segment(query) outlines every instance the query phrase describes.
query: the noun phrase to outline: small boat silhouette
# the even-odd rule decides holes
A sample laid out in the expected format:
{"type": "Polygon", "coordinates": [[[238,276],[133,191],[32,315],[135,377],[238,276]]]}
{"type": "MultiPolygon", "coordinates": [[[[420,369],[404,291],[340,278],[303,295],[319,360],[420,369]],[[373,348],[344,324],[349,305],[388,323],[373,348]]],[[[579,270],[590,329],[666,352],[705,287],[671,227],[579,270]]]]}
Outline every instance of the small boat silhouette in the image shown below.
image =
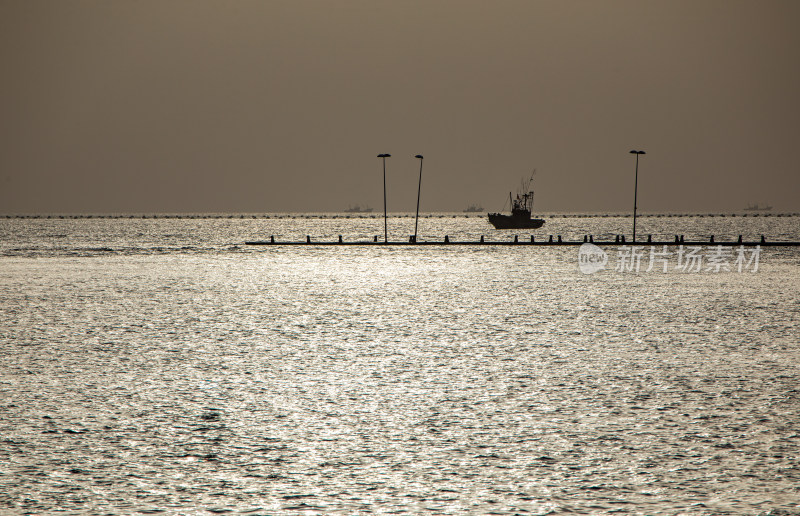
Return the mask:
{"type": "Polygon", "coordinates": [[[356,206],[349,206],[348,209],[344,210],[345,213],[371,213],[374,209],[370,207],[362,207],[358,205],[354,205],[356,206]]]}
{"type": "Polygon", "coordinates": [[[531,214],[533,206],[534,191],[532,190],[531,183],[533,178],[533,174],[527,181],[523,181],[522,186],[515,200],[509,192],[509,196],[511,203],[511,214],[507,215],[498,213],[488,213],[489,222],[497,229],[536,229],[541,227],[545,222],[543,219],[531,218],[531,214]]]}
{"type": "Polygon", "coordinates": [[[772,210],[772,206],[766,205],[761,206],[758,204],[749,204],[745,209],[744,207],[744,211],[767,211],[772,210]]]}

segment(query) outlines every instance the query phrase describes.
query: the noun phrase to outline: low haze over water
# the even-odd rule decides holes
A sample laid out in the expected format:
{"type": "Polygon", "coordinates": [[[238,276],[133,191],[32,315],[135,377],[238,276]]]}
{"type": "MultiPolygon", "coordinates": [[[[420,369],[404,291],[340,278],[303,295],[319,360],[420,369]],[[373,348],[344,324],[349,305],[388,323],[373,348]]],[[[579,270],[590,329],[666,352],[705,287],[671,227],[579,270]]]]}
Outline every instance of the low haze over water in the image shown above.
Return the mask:
{"type": "MultiPolygon", "coordinates": [[[[339,514],[384,513],[498,514],[800,514],[800,247],[760,247],[757,261],[737,269],[735,247],[721,269],[681,270],[675,253],[651,270],[614,270],[620,247],[607,247],[609,267],[587,275],[579,270],[578,247],[484,246],[246,246],[247,240],[370,240],[383,234],[382,216],[239,214],[212,217],[0,218],[0,511],[4,514],[339,514]]],[[[799,216],[645,216],[636,221],[639,238],[705,240],[800,241],[799,216]]],[[[530,239],[530,232],[494,231],[483,216],[427,214],[420,220],[420,241],[530,239]]],[[[607,239],[630,232],[630,216],[548,216],[535,238],[607,239]]],[[[414,217],[397,213],[388,220],[391,241],[409,241],[414,217]]]]}

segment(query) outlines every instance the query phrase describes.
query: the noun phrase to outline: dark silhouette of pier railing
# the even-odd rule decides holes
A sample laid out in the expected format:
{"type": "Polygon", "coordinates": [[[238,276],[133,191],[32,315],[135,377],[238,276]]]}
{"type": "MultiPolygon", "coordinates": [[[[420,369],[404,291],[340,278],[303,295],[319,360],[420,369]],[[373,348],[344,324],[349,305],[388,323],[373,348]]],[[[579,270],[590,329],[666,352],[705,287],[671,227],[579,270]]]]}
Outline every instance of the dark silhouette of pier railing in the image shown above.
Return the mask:
{"type": "Polygon", "coordinates": [[[791,247],[800,246],[800,242],[792,241],[769,241],[763,236],[757,241],[744,241],[741,236],[735,241],[717,241],[712,234],[708,240],[685,240],[683,235],[676,235],[674,240],[668,240],[654,241],[649,235],[646,241],[626,241],[624,235],[617,235],[614,240],[595,240],[593,235],[585,235],[583,240],[573,241],[564,240],[560,235],[550,235],[545,239],[537,239],[532,235],[529,240],[519,238],[516,234],[513,240],[501,241],[487,241],[482,235],[478,241],[470,240],[457,241],[451,239],[446,235],[441,240],[417,241],[413,236],[407,241],[380,241],[376,235],[372,241],[366,240],[346,240],[340,235],[336,241],[313,240],[309,234],[304,241],[278,241],[272,235],[269,240],[259,241],[246,241],[245,245],[274,246],[300,245],[305,246],[458,246],[578,246],[588,243],[600,246],[619,246],[623,245],[634,246],[734,246],[791,247]]]}

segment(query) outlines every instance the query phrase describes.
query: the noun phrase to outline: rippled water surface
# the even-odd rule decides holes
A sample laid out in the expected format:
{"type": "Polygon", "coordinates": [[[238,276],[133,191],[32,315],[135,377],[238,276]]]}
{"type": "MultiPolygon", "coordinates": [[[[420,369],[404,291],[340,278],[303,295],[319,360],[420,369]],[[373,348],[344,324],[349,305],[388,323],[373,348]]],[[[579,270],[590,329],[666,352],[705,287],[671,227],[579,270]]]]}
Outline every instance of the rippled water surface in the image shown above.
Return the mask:
{"type": "MultiPolygon", "coordinates": [[[[800,514],[800,248],[764,248],[757,270],[688,273],[674,270],[580,273],[577,248],[485,247],[247,247],[242,242],[270,236],[369,239],[384,229],[380,218],[198,220],[0,220],[0,513],[133,514],[349,514],[374,513],[513,514],[800,514]]],[[[642,219],[643,234],[764,235],[772,239],[798,240],[798,217],[770,220],[642,219]]],[[[452,217],[421,220],[427,238],[511,237],[489,233],[483,219],[452,217]]],[[[629,219],[597,218],[548,221],[548,232],[571,238],[620,232],[629,219]]],[[[395,234],[406,235],[413,219],[393,219],[395,234]]]]}

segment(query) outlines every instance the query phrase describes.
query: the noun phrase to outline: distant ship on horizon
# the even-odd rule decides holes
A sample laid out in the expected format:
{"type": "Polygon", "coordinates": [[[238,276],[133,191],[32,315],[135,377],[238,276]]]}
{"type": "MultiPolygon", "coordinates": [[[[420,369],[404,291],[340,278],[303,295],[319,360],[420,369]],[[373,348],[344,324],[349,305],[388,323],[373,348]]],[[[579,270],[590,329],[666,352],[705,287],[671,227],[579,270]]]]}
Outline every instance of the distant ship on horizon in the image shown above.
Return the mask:
{"type": "Polygon", "coordinates": [[[484,211],[482,206],[474,204],[472,204],[462,211],[465,213],[475,213],[482,212],[484,211]]]}
{"type": "Polygon", "coordinates": [[[772,210],[773,207],[767,204],[762,206],[758,204],[749,204],[745,209],[744,207],[744,211],[767,211],[772,210]]]}
{"type": "Polygon", "coordinates": [[[360,205],[356,205],[354,206],[349,206],[347,210],[346,208],[344,211],[346,213],[371,213],[373,210],[373,208],[365,206],[366,207],[361,207],[360,205]]]}

